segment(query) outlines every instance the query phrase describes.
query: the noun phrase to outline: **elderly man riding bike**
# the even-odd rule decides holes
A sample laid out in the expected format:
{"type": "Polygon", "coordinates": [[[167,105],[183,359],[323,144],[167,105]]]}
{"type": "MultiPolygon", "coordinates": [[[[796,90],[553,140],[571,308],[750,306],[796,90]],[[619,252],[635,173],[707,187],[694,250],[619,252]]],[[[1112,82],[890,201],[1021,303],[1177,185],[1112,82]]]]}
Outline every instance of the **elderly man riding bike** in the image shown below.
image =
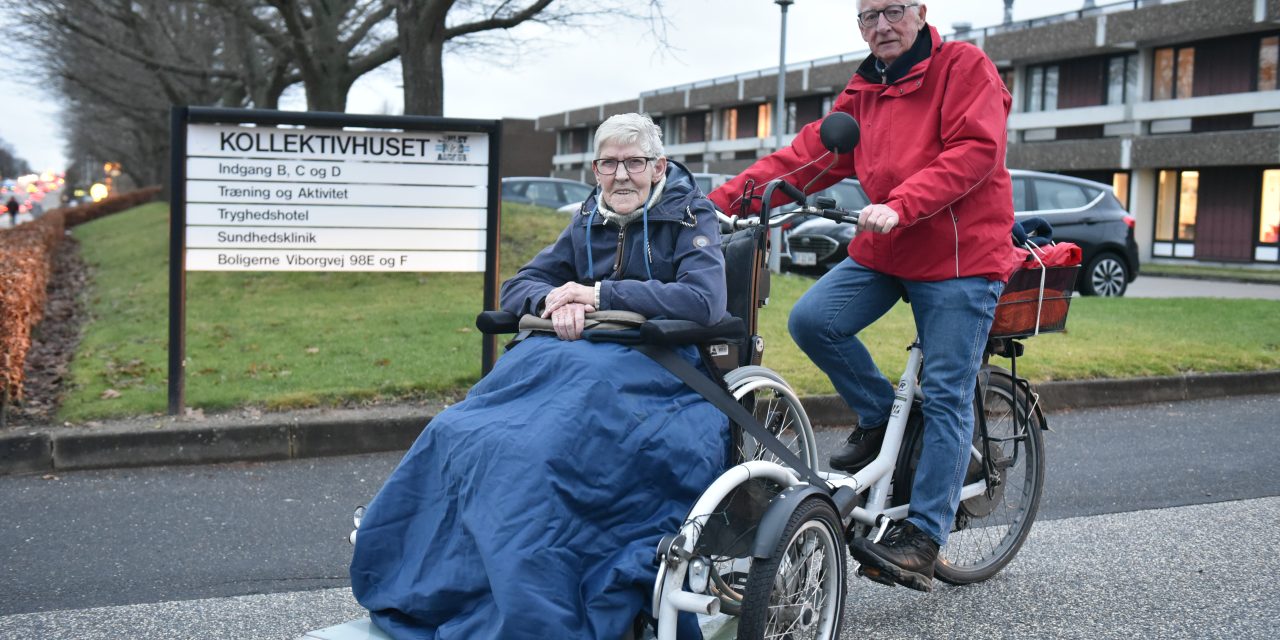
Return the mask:
{"type": "Polygon", "coordinates": [[[932,583],[934,563],[951,530],[967,468],[974,427],[974,384],[998,298],[1014,264],[1009,236],[1013,220],[1011,179],[1005,165],[1006,125],[1011,99],[990,59],[967,42],[945,42],[926,21],[926,4],[883,0],[859,0],[857,19],[861,34],[872,50],[832,106],[855,117],[862,126],[861,146],[826,173],[818,122],[805,127],[790,145],[762,159],[709,196],[725,212],[736,212],[748,179],[759,185],[780,177],[809,192],[856,174],[872,203],[862,211],[849,258],[821,278],[795,305],[788,326],[797,344],[828,375],[839,394],[860,417],[859,425],[829,462],[833,468],[853,473],[871,461],[879,450],[894,400],[894,386],[881,374],[856,334],[887,312],[904,295],[910,300],[923,352],[924,444],[911,492],[910,513],[880,543],[857,537],[851,552],[874,578],[926,590],[932,583]]]}

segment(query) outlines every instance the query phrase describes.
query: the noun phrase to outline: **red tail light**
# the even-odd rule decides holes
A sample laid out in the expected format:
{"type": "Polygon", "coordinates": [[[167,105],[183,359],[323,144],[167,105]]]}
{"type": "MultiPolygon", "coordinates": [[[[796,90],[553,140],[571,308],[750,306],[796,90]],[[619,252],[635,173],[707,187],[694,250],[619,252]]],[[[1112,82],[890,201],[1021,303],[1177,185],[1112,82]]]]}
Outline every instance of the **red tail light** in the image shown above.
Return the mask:
{"type": "Polygon", "coordinates": [[[1130,229],[1135,229],[1135,218],[1131,215],[1126,215],[1122,217],[1124,222],[1130,229]]]}

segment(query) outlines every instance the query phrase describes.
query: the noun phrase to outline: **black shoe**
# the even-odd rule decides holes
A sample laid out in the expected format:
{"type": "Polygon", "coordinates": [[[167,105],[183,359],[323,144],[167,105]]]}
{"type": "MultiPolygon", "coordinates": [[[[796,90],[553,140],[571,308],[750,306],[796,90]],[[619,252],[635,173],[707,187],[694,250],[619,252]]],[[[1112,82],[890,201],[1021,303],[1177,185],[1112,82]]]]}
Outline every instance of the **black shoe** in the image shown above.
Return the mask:
{"type": "Polygon", "coordinates": [[[856,538],[850,545],[852,556],[862,564],[858,572],[874,581],[887,585],[899,584],[919,591],[930,592],[932,588],[935,562],[938,556],[939,545],[908,521],[891,528],[880,543],[873,543],[866,537],[856,538]]]}
{"type": "Polygon", "coordinates": [[[856,427],[847,439],[846,444],[829,458],[829,465],[832,469],[850,473],[854,473],[869,464],[879,452],[884,438],[886,423],[870,428],[856,427]]]}

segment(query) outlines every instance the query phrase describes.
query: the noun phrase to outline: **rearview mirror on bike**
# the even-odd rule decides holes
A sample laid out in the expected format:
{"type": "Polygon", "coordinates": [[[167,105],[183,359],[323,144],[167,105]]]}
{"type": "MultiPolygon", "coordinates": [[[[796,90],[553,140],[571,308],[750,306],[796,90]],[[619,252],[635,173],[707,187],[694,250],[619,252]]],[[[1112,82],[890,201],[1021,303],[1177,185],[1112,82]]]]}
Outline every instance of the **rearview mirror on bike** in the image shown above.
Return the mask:
{"type": "Polygon", "coordinates": [[[819,128],[819,134],[822,143],[832,157],[830,163],[802,189],[781,178],[772,180],[765,185],[763,194],[759,194],[757,184],[752,180],[748,180],[743,187],[741,218],[734,220],[720,213],[722,224],[728,229],[741,228],[757,224],[766,227],[780,224],[796,216],[819,215],[838,222],[857,224],[857,213],[836,208],[834,202],[821,198],[812,206],[807,201],[808,187],[825,175],[844,155],[854,151],[860,140],[860,127],[855,118],[845,112],[834,112],[825,116],[819,128]],[[771,225],[768,207],[764,207],[756,221],[747,220],[753,202],[774,203],[773,193],[779,190],[800,207],[775,219],[771,225]]]}
{"type": "Polygon", "coordinates": [[[835,154],[843,154],[851,152],[856,147],[860,140],[860,127],[855,118],[845,112],[833,112],[824,118],[819,131],[821,140],[824,147],[835,154]]]}

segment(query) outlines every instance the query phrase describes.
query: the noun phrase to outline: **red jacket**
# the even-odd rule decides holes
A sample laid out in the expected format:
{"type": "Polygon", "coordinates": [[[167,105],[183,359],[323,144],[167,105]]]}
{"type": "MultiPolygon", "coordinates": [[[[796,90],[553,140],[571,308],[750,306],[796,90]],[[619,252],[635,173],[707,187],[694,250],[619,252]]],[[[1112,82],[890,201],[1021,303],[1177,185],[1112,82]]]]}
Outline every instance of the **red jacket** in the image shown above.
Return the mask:
{"type": "MultiPolygon", "coordinates": [[[[1017,260],[1012,254],[1011,233],[1013,218],[1011,178],[1005,166],[1006,128],[1011,99],[991,61],[977,47],[965,42],[943,42],[935,28],[929,27],[933,51],[899,80],[889,85],[872,82],[857,73],[834,102],[833,110],[850,113],[861,125],[861,142],[852,155],[852,164],[843,157],[828,173],[808,188],[811,193],[855,174],[872,202],[888,205],[899,214],[900,224],[887,234],[859,232],[849,246],[849,254],[862,266],[909,280],[934,281],[958,277],[978,276],[1005,281],[1017,260]]],[[[746,179],[756,179],[758,195],[768,180],[785,175],[787,181],[803,189],[830,161],[821,145],[818,121],[805,126],[789,146],[762,159],[711,194],[710,199],[724,212],[736,215],[746,179]]],[[[775,197],[775,206],[786,201],[775,197]]]]}

